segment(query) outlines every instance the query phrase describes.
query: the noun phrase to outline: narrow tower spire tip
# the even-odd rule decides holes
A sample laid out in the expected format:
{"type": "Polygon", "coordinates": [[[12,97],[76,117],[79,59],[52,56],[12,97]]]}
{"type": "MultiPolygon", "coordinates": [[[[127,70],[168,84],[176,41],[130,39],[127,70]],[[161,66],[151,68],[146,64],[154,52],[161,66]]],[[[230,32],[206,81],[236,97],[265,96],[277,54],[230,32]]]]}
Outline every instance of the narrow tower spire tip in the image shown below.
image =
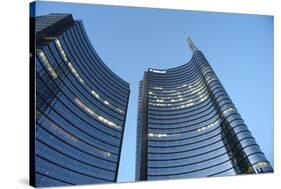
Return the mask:
{"type": "Polygon", "coordinates": [[[191,39],[192,38],[188,36],[187,39],[188,44],[191,49],[193,53],[197,51],[198,49],[193,43],[191,39]]]}

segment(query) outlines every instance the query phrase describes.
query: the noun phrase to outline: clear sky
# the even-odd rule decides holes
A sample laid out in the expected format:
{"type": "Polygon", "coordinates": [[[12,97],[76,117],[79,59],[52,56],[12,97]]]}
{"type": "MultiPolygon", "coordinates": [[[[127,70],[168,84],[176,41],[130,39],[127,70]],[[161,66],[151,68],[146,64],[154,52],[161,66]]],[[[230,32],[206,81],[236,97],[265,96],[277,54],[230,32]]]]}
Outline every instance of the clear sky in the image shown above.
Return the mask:
{"type": "Polygon", "coordinates": [[[187,63],[193,55],[187,45],[184,33],[192,37],[194,43],[205,55],[244,120],[269,161],[274,165],[273,154],[273,16],[268,16],[241,14],[236,14],[164,9],[140,8],[97,5],[89,4],[44,2],[37,3],[36,15],[42,15],[50,13],[71,13],[75,19],[82,20],[88,36],[97,52],[106,64],[119,76],[130,83],[131,91],[122,150],[118,181],[134,181],[137,110],[138,85],[143,76],[144,71],[149,67],[162,69],[174,67],[187,63]]]}

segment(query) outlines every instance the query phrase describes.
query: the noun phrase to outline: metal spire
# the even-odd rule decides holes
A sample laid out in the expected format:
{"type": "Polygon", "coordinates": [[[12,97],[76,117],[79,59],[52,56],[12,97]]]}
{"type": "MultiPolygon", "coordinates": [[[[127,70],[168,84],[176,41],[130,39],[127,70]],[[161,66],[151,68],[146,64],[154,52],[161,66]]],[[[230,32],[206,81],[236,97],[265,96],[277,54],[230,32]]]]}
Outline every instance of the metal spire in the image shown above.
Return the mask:
{"type": "Polygon", "coordinates": [[[193,43],[190,37],[187,37],[187,41],[189,46],[193,52],[193,53],[199,49],[193,44],[193,43]]]}

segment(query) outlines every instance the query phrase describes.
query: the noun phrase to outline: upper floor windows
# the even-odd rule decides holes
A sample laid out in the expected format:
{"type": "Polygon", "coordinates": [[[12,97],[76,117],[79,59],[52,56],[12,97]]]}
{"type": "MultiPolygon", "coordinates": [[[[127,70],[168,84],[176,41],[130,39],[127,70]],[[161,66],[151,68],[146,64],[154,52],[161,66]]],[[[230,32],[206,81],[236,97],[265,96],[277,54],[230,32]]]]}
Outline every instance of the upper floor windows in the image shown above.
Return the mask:
{"type": "Polygon", "coordinates": [[[177,135],[179,134],[173,134],[159,133],[148,133],[148,136],[151,137],[159,137],[157,138],[168,137],[177,135]]]}
{"type": "MultiPolygon", "coordinates": [[[[164,102],[161,100],[151,101],[150,100],[149,105],[158,106],[166,107],[171,106],[171,109],[180,109],[192,106],[196,104],[195,102],[202,102],[206,100],[209,96],[209,94],[208,93],[204,95],[200,93],[200,95],[192,99],[186,100],[182,98],[181,97],[181,102],[176,104],[166,103],[158,103],[160,102],[164,102]]],[[[174,102],[171,100],[169,101],[167,102],[174,102]]]]}
{"type": "Polygon", "coordinates": [[[105,124],[113,128],[120,129],[121,129],[121,126],[120,126],[113,122],[100,115],[99,115],[86,105],[78,98],[76,96],[75,101],[75,103],[78,105],[85,111],[89,114],[105,124]]]}
{"type": "Polygon", "coordinates": [[[235,111],[237,109],[230,107],[232,108],[228,108],[222,112],[222,114],[223,116],[228,113],[231,112],[235,111]]]}
{"type": "Polygon", "coordinates": [[[164,70],[160,70],[150,69],[148,70],[155,73],[166,73],[168,71],[164,70]]]}
{"type": "Polygon", "coordinates": [[[206,126],[200,127],[202,128],[197,129],[198,132],[201,132],[214,127],[217,126],[221,125],[220,124],[220,120],[218,120],[206,126]]]}
{"type": "Polygon", "coordinates": [[[71,134],[65,131],[61,128],[56,125],[57,124],[52,123],[51,126],[51,127],[57,134],[61,135],[70,141],[74,142],[78,142],[79,139],[71,134]]]}
{"type": "Polygon", "coordinates": [[[68,59],[66,54],[60,42],[57,38],[53,37],[49,37],[46,39],[51,39],[51,40],[53,39],[58,50],[60,54],[63,59],[67,64],[67,65],[71,71],[78,80],[80,82],[83,84],[85,83],[84,81],[73,66],[72,64],[68,59]]]}
{"type": "Polygon", "coordinates": [[[56,72],[49,62],[44,52],[40,49],[38,50],[37,51],[39,56],[43,62],[44,64],[47,68],[47,69],[55,80],[58,76],[56,72]]]}
{"type": "MultiPolygon", "coordinates": [[[[71,63],[67,57],[67,56],[61,44],[59,39],[54,37],[48,37],[47,39],[55,40],[54,41],[56,46],[63,59],[67,64],[70,70],[80,83],[85,84],[85,82],[74,67],[72,63],[71,63]]],[[[120,109],[121,108],[116,107],[108,102],[108,101],[101,97],[98,93],[91,89],[90,88],[88,85],[83,85],[87,88],[86,89],[90,91],[93,96],[104,104],[110,107],[114,110],[122,114],[125,114],[125,111],[120,109]]]]}
{"type": "Polygon", "coordinates": [[[117,107],[111,104],[111,103],[104,99],[98,94],[93,90],[92,89],[91,93],[94,97],[106,105],[110,107],[118,112],[122,114],[126,114],[124,113],[126,112],[117,107]]]}
{"type": "Polygon", "coordinates": [[[56,38],[55,41],[55,43],[60,52],[60,53],[62,56],[64,60],[64,61],[68,61],[67,57],[61,45],[60,41],[56,38]]]}
{"type": "Polygon", "coordinates": [[[177,86],[173,87],[176,89],[167,88],[159,86],[157,86],[149,87],[152,89],[161,91],[161,93],[174,93],[178,92],[177,88],[178,89],[186,88],[182,90],[184,90],[193,89],[191,88],[196,88],[197,85],[201,82],[201,78],[200,78],[198,79],[197,79],[194,81],[187,83],[181,84],[177,86]]]}
{"type": "Polygon", "coordinates": [[[71,71],[75,76],[78,80],[79,81],[84,84],[85,82],[84,81],[80,76],[76,70],[70,62],[67,63],[67,64],[71,71]]]}

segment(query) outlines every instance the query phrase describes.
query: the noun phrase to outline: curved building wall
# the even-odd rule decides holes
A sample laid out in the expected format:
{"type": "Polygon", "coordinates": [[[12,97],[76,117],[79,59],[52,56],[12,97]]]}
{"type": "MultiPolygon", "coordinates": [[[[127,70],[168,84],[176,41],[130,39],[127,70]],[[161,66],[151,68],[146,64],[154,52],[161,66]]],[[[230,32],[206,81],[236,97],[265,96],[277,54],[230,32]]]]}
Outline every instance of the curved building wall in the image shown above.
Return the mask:
{"type": "Polygon", "coordinates": [[[85,32],[82,22],[73,20],[71,15],[60,15],[53,14],[37,18],[37,22],[35,26],[47,25],[48,31],[39,28],[41,39],[37,40],[35,65],[36,73],[36,131],[35,154],[35,186],[57,186],[62,185],[116,182],[127,109],[129,96],[129,85],[110,70],[101,60],[93,48],[85,32]],[[64,27],[65,22],[58,23],[63,19],[60,17],[71,17],[70,23],[67,28],[64,27]]]}
{"type": "Polygon", "coordinates": [[[140,82],[138,116],[136,175],[136,180],[147,180],[200,177],[244,174],[251,173],[273,172],[272,168],[257,144],[255,140],[214,72],[202,53],[196,49],[191,60],[186,64],[175,68],[164,70],[149,69],[144,75],[144,79],[140,82]]]}

